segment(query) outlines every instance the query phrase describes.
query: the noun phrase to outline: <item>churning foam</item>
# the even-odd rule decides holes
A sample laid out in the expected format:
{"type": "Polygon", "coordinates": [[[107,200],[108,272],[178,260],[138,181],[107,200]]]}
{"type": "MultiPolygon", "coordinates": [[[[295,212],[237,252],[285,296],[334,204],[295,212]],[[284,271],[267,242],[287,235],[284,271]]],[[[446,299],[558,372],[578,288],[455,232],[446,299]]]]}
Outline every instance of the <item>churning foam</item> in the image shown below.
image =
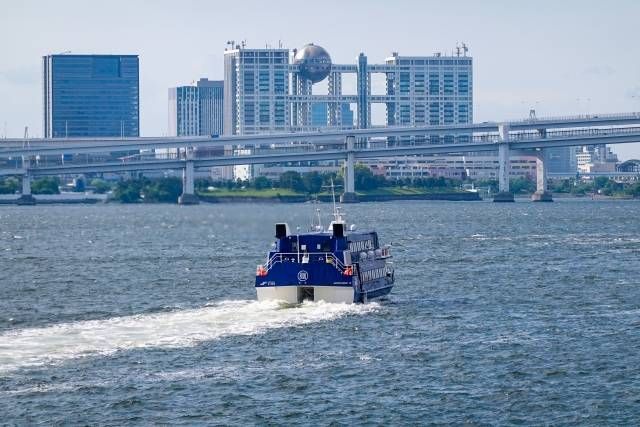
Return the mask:
{"type": "Polygon", "coordinates": [[[364,305],[312,302],[286,308],[277,302],[237,301],[224,301],[207,307],[168,312],[59,324],[50,327],[24,329],[0,334],[0,372],[13,370],[22,367],[48,364],[88,355],[108,355],[121,350],[157,347],[185,347],[231,335],[251,335],[261,333],[270,329],[301,325],[335,319],[346,315],[367,313],[375,310],[379,307],[376,303],[364,305]]]}

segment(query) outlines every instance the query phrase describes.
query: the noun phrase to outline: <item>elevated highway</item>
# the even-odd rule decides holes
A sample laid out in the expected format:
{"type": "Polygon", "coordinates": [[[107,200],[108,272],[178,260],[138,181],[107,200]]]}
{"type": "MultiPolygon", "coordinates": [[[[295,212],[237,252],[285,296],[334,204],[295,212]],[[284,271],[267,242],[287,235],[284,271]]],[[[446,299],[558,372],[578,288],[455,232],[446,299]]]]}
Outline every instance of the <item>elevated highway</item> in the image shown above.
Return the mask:
{"type": "Polygon", "coordinates": [[[543,153],[546,148],[593,145],[632,143],[640,141],[640,113],[628,113],[524,120],[501,124],[492,122],[464,125],[413,127],[397,127],[345,130],[331,130],[309,133],[292,133],[213,137],[175,137],[117,138],[21,139],[9,139],[0,143],[0,159],[6,165],[0,168],[0,175],[23,175],[23,195],[30,196],[30,177],[49,175],[179,169],[183,170],[185,195],[193,196],[193,171],[198,168],[235,165],[330,160],[345,160],[345,194],[355,195],[353,168],[356,160],[404,156],[454,154],[498,151],[500,191],[505,201],[513,200],[508,187],[510,152],[530,152],[538,157],[538,192],[546,198],[546,171],[543,153]],[[141,154],[116,161],[111,160],[95,161],[96,155],[114,152],[136,152],[141,154]],[[466,143],[446,144],[434,144],[432,136],[462,135],[466,143]],[[196,156],[196,149],[218,150],[216,155],[196,156]],[[85,154],[94,156],[78,156],[72,161],[64,161],[64,155],[80,155],[85,154]],[[59,160],[42,162],[37,159],[54,157],[59,160]]]}

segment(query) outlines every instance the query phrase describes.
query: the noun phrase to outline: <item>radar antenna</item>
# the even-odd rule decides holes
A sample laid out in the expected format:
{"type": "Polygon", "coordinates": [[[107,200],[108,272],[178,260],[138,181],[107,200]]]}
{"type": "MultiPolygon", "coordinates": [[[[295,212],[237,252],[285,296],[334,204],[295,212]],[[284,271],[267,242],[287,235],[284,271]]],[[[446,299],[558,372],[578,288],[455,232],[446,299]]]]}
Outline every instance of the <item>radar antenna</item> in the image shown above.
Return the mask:
{"type": "Polygon", "coordinates": [[[312,202],[313,207],[314,205],[314,210],[311,217],[311,224],[310,231],[323,231],[323,230],[320,207],[319,209],[317,206],[319,202],[317,196],[312,202]]]}
{"type": "Polygon", "coordinates": [[[333,222],[338,223],[346,223],[346,222],[341,212],[341,208],[336,204],[335,188],[337,187],[334,183],[333,178],[330,178],[330,185],[326,186],[323,186],[323,188],[328,188],[331,192],[333,208],[333,222]]]}
{"type": "Polygon", "coordinates": [[[338,207],[336,203],[335,190],[335,186],[332,178],[331,177],[330,182],[330,186],[332,195],[333,211],[334,221],[337,222],[344,222],[344,220],[340,211],[340,207],[338,207]]]}
{"type": "Polygon", "coordinates": [[[468,46],[463,42],[462,41],[462,46],[461,46],[465,57],[466,57],[469,50],[468,46]]]}

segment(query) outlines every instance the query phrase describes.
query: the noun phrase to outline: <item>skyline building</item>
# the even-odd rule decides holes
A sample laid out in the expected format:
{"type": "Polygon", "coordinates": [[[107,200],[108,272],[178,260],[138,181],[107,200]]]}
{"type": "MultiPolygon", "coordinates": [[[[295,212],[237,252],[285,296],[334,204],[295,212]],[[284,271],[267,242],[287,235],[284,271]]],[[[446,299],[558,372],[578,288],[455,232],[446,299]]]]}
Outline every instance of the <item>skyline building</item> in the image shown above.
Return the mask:
{"type": "MultiPolygon", "coordinates": [[[[224,82],[201,78],[196,82],[190,85],[176,87],[168,89],[168,135],[173,136],[218,136],[223,134],[224,82]]],[[[215,167],[210,169],[208,175],[214,179],[233,179],[233,166],[215,167]]],[[[213,148],[209,149],[195,148],[195,156],[203,156],[220,155],[224,151],[220,148],[213,148]]],[[[166,154],[178,154],[169,152],[166,154]]]]}
{"type": "Polygon", "coordinates": [[[139,112],[139,59],[137,55],[92,55],[58,54],[42,56],[43,72],[43,133],[45,138],[74,137],[138,137],[140,133],[139,112]]]}
{"type": "Polygon", "coordinates": [[[223,99],[224,81],[212,81],[202,77],[194,85],[180,86],[169,89],[168,94],[169,105],[168,132],[169,136],[185,136],[218,135],[223,134],[223,99]]]}
{"type": "MultiPolygon", "coordinates": [[[[432,56],[400,56],[396,53],[386,59],[386,126],[429,126],[472,123],[473,111],[473,79],[472,58],[466,56],[467,48],[463,45],[464,55],[452,56],[443,56],[439,54],[432,56]]],[[[442,143],[466,142],[466,135],[458,136],[454,141],[454,135],[447,136],[443,139],[437,136],[431,136],[431,142],[442,143]]]]}
{"type": "MultiPolygon", "coordinates": [[[[313,127],[324,128],[328,126],[328,118],[329,108],[328,103],[318,103],[312,104],[311,115],[312,113],[311,122],[313,127]]],[[[354,128],[354,113],[349,104],[345,103],[340,105],[341,111],[340,111],[342,123],[342,127],[345,129],[354,128]]]]}
{"type": "Polygon", "coordinates": [[[545,164],[549,173],[575,173],[578,169],[578,159],[579,147],[554,147],[545,149],[545,164]]]}
{"type": "Polygon", "coordinates": [[[317,109],[313,114],[314,105],[325,104],[327,109],[327,127],[343,127],[342,113],[344,104],[355,107],[356,120],[354,124],[358,129],[372,126],[371,113],[372,104],[382,104],[386,107],[385,126],[410,125],[416,126],[471,123],[473,119],[473,79],[472,58],[467,55],[467,46],[457,50],[457,56],[399,56],[397,52],[380,64],[369,64],[365,53],[360,53],[354,64],[333,64],[327,50],[310,43],[301,49],[249,49],[243,44],[226,49],[224,53],[225,127],[227,135],[285,131],[313,131],[313,116],[318,123],[317,109]],[[356,75],[356,94],[343,94],[343,77],[346,73],[356,75]],[[385,76],[385,93],[372,93],[371,82],[374,73],[385,76]],[[313,85],[326,79],[327,94],[314,94],[313,85]]]}
{"type": "MultiPolygon", "coordinates": [[[[232,45],[224,51],[224,127],[226,135],[246,135],[260,133],[315,131],[324,128],[367,128],[372,126],[372,104],[380,104],[386,109],[385,126],[407,125],[416,126],[471,123],[473,119],[473,79],[472,58],[468,55],[466,46],[457,49],[457,56],[444,56],[440,54],[429,56],[399,56],[397,52],[380,64],[369,64],[367,56],[361,52],[352,64],[333,64],[328,52],[320,46],[309,44],[298,50],[281,48],[249,49],[242,43],[228,42],[232,45]],[[348,74],[356,77],[355,94],[343,94],[343,77],[348,74]],[[386,90],[382,93],[373,93],[371,81],[374,74],[384,76],[386,90]],[[326,80],[326,94],[314,93],[314,85],[326,80]],[[352,111],[351,106],[355,107],[355,121],[352,111]]],[[[431,142],[438,143],[465,142],[469,135],[432,136],[431,142]]],[[[236,175],[246,178],[255,176],[262,166],[240,168],[236,166],[236,175]]],[[[388,144],[409,143],[419,140],[419,137],[388,139],[388,144]]],[[[247,154],[244,149],[240,154],[247,154]]]]}
{"type": "Polygon", "coordinates": [[[283,132],[288,130],[289,120],[287,108],[287,99],[289,84],[288,74],[289,70],[288,63],[289,51],[285,49],[248,49],[243,46],[238,45],[233,49],[227,49],[224,53],[224,131],[226,135],[246,135],[269,132],[283,132]]]}

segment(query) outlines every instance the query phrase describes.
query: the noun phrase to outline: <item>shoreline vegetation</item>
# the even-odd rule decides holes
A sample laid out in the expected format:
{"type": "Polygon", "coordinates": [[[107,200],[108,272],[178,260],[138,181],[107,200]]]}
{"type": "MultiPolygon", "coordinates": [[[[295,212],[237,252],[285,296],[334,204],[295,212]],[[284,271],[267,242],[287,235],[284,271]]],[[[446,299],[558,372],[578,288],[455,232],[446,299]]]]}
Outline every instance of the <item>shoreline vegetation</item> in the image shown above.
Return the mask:
{"type": "MultiPolygon", "coordinates": [[[[197,179],[195,183],[196,194],[202,202],[217,203],[242,202],[253,203],[300,203],[315,200],[330,203],[331,197],[329,187],[332,180],[337,187],[336,197],[342,192],[343,178],[339,174],[314,172],[301,174],[294,171],[287,171],[277,180],[260,177],[246,181],[214,181],[207,179],[197,179]]],[[[82,178],[74,179],[72,183],[62,186],[58,177],[44,177],[32,181],[32,195],[49,195],[40,199],[42,203],[95,203],[104,201],[126,203],[176,203],[182,192],[182,180],[176,177],[158,178],[140,178],[111,182],[97,179],[86,180],[82,178]],[[74,193],[65,199],[61,190],[74,193]]],[[[365,166],[357,165],[355,176],[358,201],[427,200],[482,201],[480,194],[495,194],[498,190],[496,180],[465,180],[437,177],[386,179],[382,176],[375,175],[365,166]]],[[[549,184],[549,190],[557,197],[587,197],[601,199],[627,199],[640,198],[640,182],[620,183],[605,177],[585,182],[575,179],[552,180],[549,184]]],[[[19,178],[9,177],[0,180],[0,204],[11,204],[16,201],[20,186],[19,178]],[[7,196],[16,194],[16,199],[7,196]]],[[[527,197],[536,190],[533,180],[518,178],[510,180],[510,188],[516,197],[527,197]]]]}

